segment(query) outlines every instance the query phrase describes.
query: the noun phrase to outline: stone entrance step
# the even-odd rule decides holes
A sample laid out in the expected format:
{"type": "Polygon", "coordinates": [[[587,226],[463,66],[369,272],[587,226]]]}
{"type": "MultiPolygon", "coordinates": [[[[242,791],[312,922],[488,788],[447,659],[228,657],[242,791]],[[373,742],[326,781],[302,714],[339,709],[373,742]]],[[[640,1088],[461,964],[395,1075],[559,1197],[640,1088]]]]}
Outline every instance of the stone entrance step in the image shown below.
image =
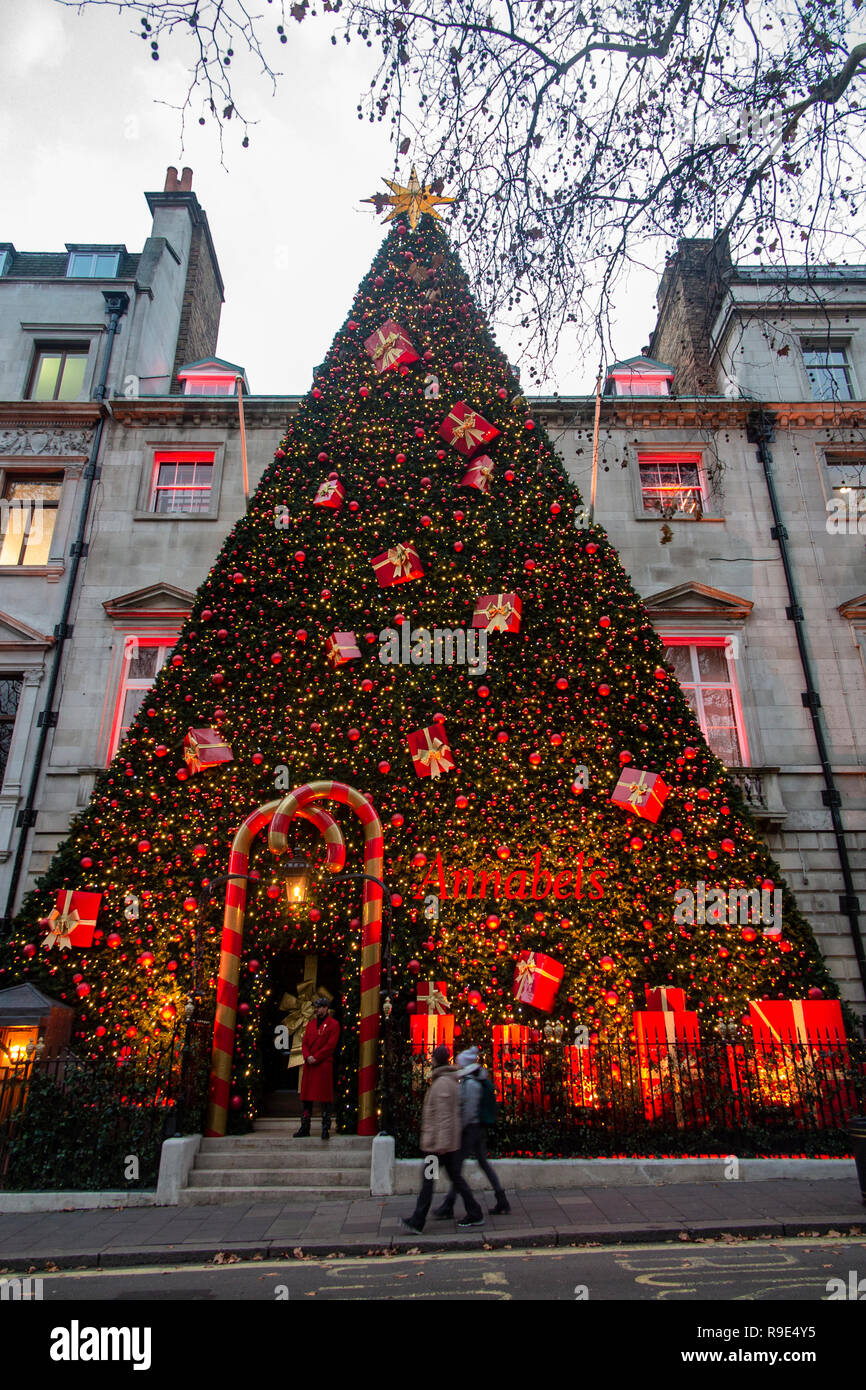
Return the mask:
{"type": "Polygon", "coordinates": [[[273,1200],[278,1197],[322,1200],[330,1196],[343,1199],[369,1196],[372,1138],[350,1135],[336,1135],[323,1143],[315,1126],[310,1138],[293,1139],[297,1117],[257,1119],[252,1134],[203,1139],[186,1187],[180,1194],[181,1204],[273,1200]]]}

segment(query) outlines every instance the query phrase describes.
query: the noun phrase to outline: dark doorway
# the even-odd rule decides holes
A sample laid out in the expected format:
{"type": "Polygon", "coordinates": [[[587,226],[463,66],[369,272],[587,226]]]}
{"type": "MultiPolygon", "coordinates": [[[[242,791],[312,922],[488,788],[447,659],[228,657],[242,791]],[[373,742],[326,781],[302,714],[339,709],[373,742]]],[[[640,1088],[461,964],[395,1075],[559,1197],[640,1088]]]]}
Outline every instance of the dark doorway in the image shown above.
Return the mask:
{"type": "Polygon", "coordinates": [[[265,1101],[264,1114],[300,1114],[299,1093],[301,1060],[301,1041],[306,1023],[312,1015],[312,1001],[320,992],[331,996],[333,1016],[341,1023],[340,961],[334,956],[284,947],[273,956],[268,971],[268,992],[262,1015],[260,1041],[262,1052],[265,1101]]]}

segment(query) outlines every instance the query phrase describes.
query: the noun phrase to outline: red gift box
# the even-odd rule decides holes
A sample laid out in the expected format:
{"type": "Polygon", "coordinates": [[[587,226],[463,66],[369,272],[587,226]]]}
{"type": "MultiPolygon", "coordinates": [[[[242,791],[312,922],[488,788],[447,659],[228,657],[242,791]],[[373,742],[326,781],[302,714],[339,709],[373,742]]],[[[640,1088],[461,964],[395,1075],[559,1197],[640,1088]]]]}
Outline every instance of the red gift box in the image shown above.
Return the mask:
{"type": "Polygon", "coordinates": [[[314,500],[314,505],[337,510],[341,508],[345,494],[345,489],[342,483],[335,479],[326,479],[319,487],[314,500]]]}
{"type": "Polygon", "coordinates": [[[539,1031],[524,1025],[506,1024],[493,1026],[493,1081],[497,1099],[508,1106],[518,1102],[538,1107],[543,1104],[542,1064],[539,1031]]]}
{"type": "Polygon", "coordinates": [[[464,402],[460,401],[455,404],[439,428],[439,435],[467,457],[475,453],[478,448],[498,436],[500,431],[476,412],[464,402]]]}
{"type": "Polygon", "coordinates": [[[678,1012],[686,1012],[686,995],[683,989],[670,986],[654,986],[645,985],[646,1010],[658,1010],[678,1012]]]}
{"type": "Polygon", "coordinates": [[[520,632],[522,609],[522,600],[517,593],[498,594],[481,596],[476,601],[472,624],[474,628],[484,629],[488,632],[520,632]]]}
{"type": "Polygon", "coordinates": [[[515,999],[548,1013],[552,1012],[556,994],[563,978],[564,968],[560,963],[543,953],[524,950],[518,954],[513,986],[515,999]]]}
{"type": "Polygon", "coordinates": [[[361,651],[357,645],[354,632],[338,632],[333,633],[327,640],[327,660],[334,668],[361,657],[361,651]]]}
{"type": "Polygon", "coordinates": [[[436,1047],[443,1044],[453,1048],[454,1026],[454,1016],[450,1014],[428,1013],[416,1013],[410,1017],[411,1040],[413,1052],[428,1053],[436,1047]]]}
{"type": "Polygon", "coordinates": [[[587,1044],[586,1046],[570,1045],[567,1050],[568,1080],[570,1087],[572,1105],[576,1107],[597,1107],[599,1103],[598,1082],[598,1070],[595,1058],[595,1046],[587,1044]]]}
{"type": "Polygon", "coordinates": [[[49,949],[56,943],[61,951],[73,947],[88,948],[92,946],[95,927],[103,893],[72,890],[58,890],[56,904],[45,920],[50,928],[42,943],[49,949]]]}
{"type": "Polygon", "coordinates": [[[183,756],[191,772],[197,772],[207,767],[233,762],[232,749],[213,728],[209,728],[190,728],[184,738],[183,756]]]}
{"type": "Polygon", "coordinates": [[[422,576],[424,572],[414,546],[398,543],[385,552],[372,560],[380,588],[410,581],[422,576]]]}
{"type": "Polygon", "coordinates": [[[700,1047],[698,1016],[695,1012],[660,1010],[633,1013],[639,1074],[646,1118],[652,1120],[667,1114],[675,1117],[678,1128],[688,1123],[700,1123],[704,1120],[698,1055],[700,1047]]]}
{"type": "Polygon", "coordinates": [[[447,1012],[447,987],[445,981],[420,981],[417,986],[416,993],[418,1012],[422,1014],[443,1014],[447,1012]]]}
{"type": "Polygon", "coordinates": [[[415,769],[419,776],[437,778],[444,772],[455,770],[456,765],[443,723],[438,723],[409,734],[407,738],[415,769]]]}
{"type": "Polygon", "coordinates": [[[377,373],[381,374],[404,364],[408,364],[419,360],[419,355],[415,350],[406,333],[396,322],[389,319],[364,342],[364,346],[374,363],[377,373]]]}
{"type": "Polygon", "coordinates": [[[767,1050],[788,1045],[817,1046],[825,1050],[847,1046],[840,1002],[836,1000],[774,1000],[774,1001],[749,1001],[749,1014],[755,1042],[760,1049],[767,1050]]]}
{"type": "Polygon", "coordinates": [[[461,482],[461,486],[473,487],[485,495],[489,493],[494,470],[494,462],[487,454],[477,456],[469,466],[466,473],[461,482]]]}
{"type": "Polygon", "coordinates": [[[622,770],[618,781],[611,796],[612,802],[653,823],[657,822],[669,791],[659,775],[636,768],[627,767],[622,770]]]}

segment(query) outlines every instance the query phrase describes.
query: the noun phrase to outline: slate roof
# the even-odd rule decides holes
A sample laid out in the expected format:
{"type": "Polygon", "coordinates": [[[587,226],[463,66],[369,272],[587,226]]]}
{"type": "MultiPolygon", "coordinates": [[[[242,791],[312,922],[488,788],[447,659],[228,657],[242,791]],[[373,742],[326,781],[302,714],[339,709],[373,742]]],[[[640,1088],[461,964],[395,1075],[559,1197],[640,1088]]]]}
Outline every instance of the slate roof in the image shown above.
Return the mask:
{"type": "MultiPolygon", "coordinates": [[[[56,253],[50,252],[41,253],[13,252],[2,279],[20,279],[65,278],[69,254],[65,251],[56,253]]],[[[121,252],[117,278],[123,280],[135,280],[141,256],[137,253],[121,252]]],[[[86,277],[71,277],[78,280],[86,277]]]]}

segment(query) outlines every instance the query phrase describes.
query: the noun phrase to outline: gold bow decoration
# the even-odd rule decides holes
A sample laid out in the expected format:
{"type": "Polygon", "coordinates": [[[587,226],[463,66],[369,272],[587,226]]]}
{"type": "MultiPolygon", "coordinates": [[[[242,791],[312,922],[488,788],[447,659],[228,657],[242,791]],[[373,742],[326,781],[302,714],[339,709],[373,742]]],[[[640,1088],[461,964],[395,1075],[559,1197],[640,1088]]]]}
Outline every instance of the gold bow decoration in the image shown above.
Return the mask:
{"type": "Polygon", "coordinates": [[[453,769],[455,765],[449,748],[441,739],[433,738],[429,730],[424,730],[424,736],[427,742],[427,747],[415,754],[416,759],[429,769],[431,778],[438,778],[442,773],[453,769]]]}
{"type": "Polygon", "coordinates": [[[396,364],[403,350],[403,340],[401,335],[393,330],[386,334],[380,329],[376,332],[377,341],[373,347],[372,354],[374,362],[380,372],[396,364]]]}
{"type": "Polygon", "coordinates": [[[315,501],[320,502],[329,500],[336,494],[338,487],[338,483],[333,480],[326,480],[320,485],[315,501]]]}
{"type": "Polygon", "coordinates": [[[536,975],[550,980],[559,983],[559,977],[552,973],[547,971],[536,962],[534,953],[530,953],[528,959],[517,963],[518,985],[515,996],[523,1002],[531,1003],[532,987],[536,975]]]}
{"type": "Polygon", "coordinates": [[[409,551],[401,542],[394,547],[390,548],[387,553],[387,560],[394,570],[395,575],[402,574],[411,579],[413,572],[413,564],[409,551]]]}
{"type": "Polygon", "coordinates": [[[459,419],[451,412],[446,419],[453,424],[452,443],[456,444],[460,439],[472,448],[483,442],[485,438],[485,429],[477,423],[479,418],[475,412],[469,411],[463,419],[459,419]]]}
{"type": "Polygon", "coordinates": [[[649,793],[650,788],[646,780],[647,773],[641,769],[638,779],[635,783],[631,784],[628,797],[629,804],[636,805],[642,805],[645,797],[649,793]]]}
{"type": "Polygon", "coordinates": [[[46,920],[49,925],[49,932],[43,940],[43,944],[48,949],[57,944],[60,950],[68,950],[72,946],[71,935],[80,921],[80,914],[74,909],[67,907],[62,912],[55,908],[51,911],[46,920]]]}
{"type": "Polygon", "coordinates": [[[447,1013],[448,1007],[446,996],[436,987],[435,983],[431,982],[429,988],[423,995],[419,995],[418,1003],[424,1005],[424,1012],[428,1015],[442,1014],[447,1013]]]}
{"type": "Polygon", "coordinates": [[[509,625],[515,614],[515,607],[509,600],[497,605],[495,601],[485,610],[485,617],[487,621],[486,629],[488,633],[496,631],[508,631],[509,625]]]}
{"type": "Polygon", "coordinates": [[[332,1002],[333,996],[329,991],[316,985],[317,967],[317,956],[307,955],[305,959],[303,980],[297,985],[295,994],[285,992],[278,1007],[287,1011],[281,1020],[291,1036],[291,1046],[287,1064],[288,1068],[303,1064],[302,1042],[307,1025],[315,1015],[314,998],[321,996],[332,1002]]]}

